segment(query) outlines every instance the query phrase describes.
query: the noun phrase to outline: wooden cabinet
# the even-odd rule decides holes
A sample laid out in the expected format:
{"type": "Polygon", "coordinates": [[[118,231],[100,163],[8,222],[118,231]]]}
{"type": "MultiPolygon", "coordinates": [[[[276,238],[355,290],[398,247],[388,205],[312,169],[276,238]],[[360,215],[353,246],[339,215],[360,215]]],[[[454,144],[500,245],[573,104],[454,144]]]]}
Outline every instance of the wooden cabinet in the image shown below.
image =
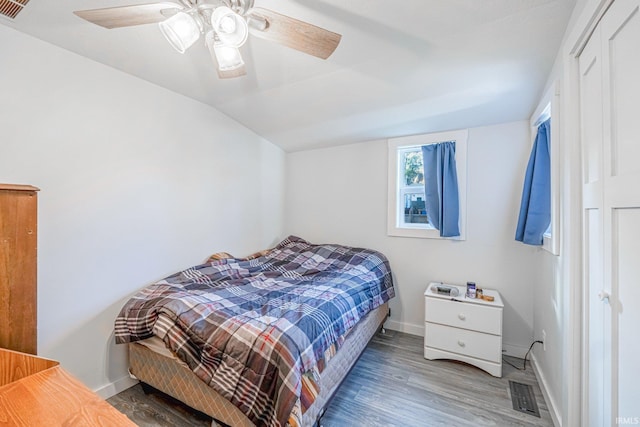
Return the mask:
{"type": "Polygon", "coordinates": [[[454,297],[438,294],[435,290],[436,283],[432,283],[425,292],[425,344],[424,357],[431,360],[436,359],[450,359],[462,361],[478,367],[500,378],[502,374],[502,322],[503,306],[500,295],[497,291],[485,289],[483,294],[494,297],[494,301],[490,302],[479,299],[465,298],[465,288],[457,286],[459,295],[454,297]]]}
{"type": "Polygon", "coordinates": [[[21,427],[50,426],[76,426],[119,427],[136,426],[128,418],[87,388],[63,369],[58,362],[23,353],[0,349],[0,425],[21,427]]]}
{"type": "Polygon", "coordinates": [[[0,347],[33,354],[37,354],[37,190],[36,186],[0,184],[0,326],[0,347]]]}

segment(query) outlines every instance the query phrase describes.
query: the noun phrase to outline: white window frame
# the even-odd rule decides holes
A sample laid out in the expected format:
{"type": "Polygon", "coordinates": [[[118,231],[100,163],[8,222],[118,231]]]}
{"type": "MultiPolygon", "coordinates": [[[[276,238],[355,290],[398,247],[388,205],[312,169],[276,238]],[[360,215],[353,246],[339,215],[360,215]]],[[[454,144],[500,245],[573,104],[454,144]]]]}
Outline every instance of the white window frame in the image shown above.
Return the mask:
{"type": "Polygon", "coordinates": [[[543,243],[542,248],[554,255],[559,255],[560,241],[560,196],[559,173],[559,157],[560,131],[561,121],[559,116],[560,112],[560,99],[559,86],[558,82],[553,82],[542,98],[539,104],[530,119],[531,133],[531,145],[535,141],[538,127],[546,119],[551,118],[551,138],[549,142],[550,165],[551,205],[551,223],[549,229],[543,236],[543,243]]]}
{"type": "Polygon", "coordinates": [[[387,231],[388,236],[456,240],[466,240],[467,158],[467,148],[468,130],[463,130],[417,135],[388,139],[388,198],[387,231]],[[400,209],[400,202],[404,200],[399,184],[404,177],[400,175],[402,171],[400,164],[402,151],[407,149],[447,141],[456,141],[456,167],[458,183],[459,203],[459,224],[460,236],[452,237],[440,237],[440,231],[430,226],[411,224],[401,225],[404,221],[404,209],[400,209]]]}

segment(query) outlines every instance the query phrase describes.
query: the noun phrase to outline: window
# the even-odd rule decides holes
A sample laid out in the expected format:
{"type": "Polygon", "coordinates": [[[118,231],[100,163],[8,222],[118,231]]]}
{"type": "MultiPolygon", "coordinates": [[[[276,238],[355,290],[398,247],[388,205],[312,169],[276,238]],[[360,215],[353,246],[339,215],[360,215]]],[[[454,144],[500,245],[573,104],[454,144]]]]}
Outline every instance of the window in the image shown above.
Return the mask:
{"type": "Polygon", "coordinates": [[[425,202],[424,174],[421,147],[407,147],[399,149],[398,153],[399,165],[399,201],[400,207],[399,218],[400,226],[404,228],[421,228],[425,229],[434,227],[429,225],[427,218],[425,202]]]}
{"type": "MultiPolygon", "coordinates": [[[[551,105],[552,104],[548,103],[533,125],[536,129],[541,123],[551,118],[551,105]]],[[[549,225],[543,236],[545,240],[546,239],[550,239],[552,235],[552,231],[551,220],[549,225]]],[[[551,145],[552,141],[549,141],[549,146],[550,156],[551,158],[551,145]]],[[[553,123],[554,127],[557,123],[553,123]]],[[[554,128],[552,125],[552,130],[554,128]]]]}
{"type": "Polygon", "coordinates": [[[551,219],[551,172],[549,146],[552,125],[551,120],[547,119],[537,125],[536,134],[531,150],[525,171],[515,236],[515,240],[530,245],[539,246],[543,245],[544,235],[548,229],[551,219]]]}
{"type": "Polygon", "coordinates": [[[559,128],[561,124],[559,113],[559,99],[560,95],[557,89],[559,86],[557,82],[554,82],[545,94],[542,99],[531,118],[530,122],[532,133],[532,144],[535,137],[538,126],[544,121],[551,118],[551,134],[549,142],[551,198],[551,219],[550,224],[543,237],[543,243],[542,248],[555,255],[559,254],[560,219],[559,214],[560,209],[559,190],[559,128]]]}
{"type": "Polygon", "coordinates": [[[425,204],[425,190],[424,173],[421,147],[425,145],[448,141],[456,141],[456,169],[458,177],[459,206],[460,212],[459,218],[460,236],[452,239],[464,240],[465,236],[466,214],[466,170],[467,130],[410,136],[390,139],[388,143],[388,236],[431,238],[442,239],[439,232],[428,222],[425,204]]]}

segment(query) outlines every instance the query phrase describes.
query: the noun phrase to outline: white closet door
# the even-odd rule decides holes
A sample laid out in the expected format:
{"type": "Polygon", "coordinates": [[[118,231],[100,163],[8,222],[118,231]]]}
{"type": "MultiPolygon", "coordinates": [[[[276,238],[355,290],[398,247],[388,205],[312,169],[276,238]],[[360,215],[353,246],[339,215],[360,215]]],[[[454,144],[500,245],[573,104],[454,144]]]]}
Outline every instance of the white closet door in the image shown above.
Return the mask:
{"type": "Polygon", "coordinates": [[[605,317],[610,324],[610,311],[605,301],[600,298],[604,285],[603,232],[604,225],[602,184],[603,168],[603,103],[601,43],[600,30],[598,27],[580,57],[579,63],[580,77],[583,190],[583,221],[584,309],[583,323],[586,331],[584,347],[586,350],[583,358],[584,366],[584,378],[583,418],[590,421],[586,425],[596,427],[602,426],[605,418],[604,410],[605,390],[605,350],[606,346],[605,317]]]}
{"type": "Polygon", "coordinates": [[[583,163],[584,277],[584,324],[586,333],[584,347],[584,383],[583,415],[586,426],[610,426],[622,424],[637,424],[640,413],[640,285],[640,0],[616,0],[603,18],[580,58],[581,120],[583,163]]]}
{"type": "Polygon", "coordinates": [[[640,414],[640,288],[640,76],[640,0],[616,0],[601,22],[602,38],[604,114],[604,168],[605,176],[603,189],[604,203],[604,256],[605,288],[610,289],[612,317],[611,332],[611,367],[607,366],[611,379],[611,417],[605,420],[608,425],[625,424],[618,419],[626,419],[637,424],[640,414]]]}

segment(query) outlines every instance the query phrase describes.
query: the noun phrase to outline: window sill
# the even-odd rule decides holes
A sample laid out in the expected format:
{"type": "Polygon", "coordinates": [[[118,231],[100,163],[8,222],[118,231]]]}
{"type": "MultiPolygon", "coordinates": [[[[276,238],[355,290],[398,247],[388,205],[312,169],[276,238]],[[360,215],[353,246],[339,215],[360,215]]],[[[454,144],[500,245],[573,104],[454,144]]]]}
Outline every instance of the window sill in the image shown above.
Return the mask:
{"type": "Polygon", "coordinates": [[[458,240],[462,241],[467,240],[462,232],[460,236],[452,237],[443,237],[439,235],[439,230],[432,228],[427,229],[421,228],[414,228],[416,229],[406,228],[390,227],[387,232],[387,235],[391,237],[398,237],[419,238],[428,239],[451,240],[458,240]]]}
{"type": "Polygon", "coordinates": [[[557,242],[556,243],[551,235],[544,234],[543,239],[543,243],[542,248],[553,255],[558,256],[559,254],[557,242]]]}

